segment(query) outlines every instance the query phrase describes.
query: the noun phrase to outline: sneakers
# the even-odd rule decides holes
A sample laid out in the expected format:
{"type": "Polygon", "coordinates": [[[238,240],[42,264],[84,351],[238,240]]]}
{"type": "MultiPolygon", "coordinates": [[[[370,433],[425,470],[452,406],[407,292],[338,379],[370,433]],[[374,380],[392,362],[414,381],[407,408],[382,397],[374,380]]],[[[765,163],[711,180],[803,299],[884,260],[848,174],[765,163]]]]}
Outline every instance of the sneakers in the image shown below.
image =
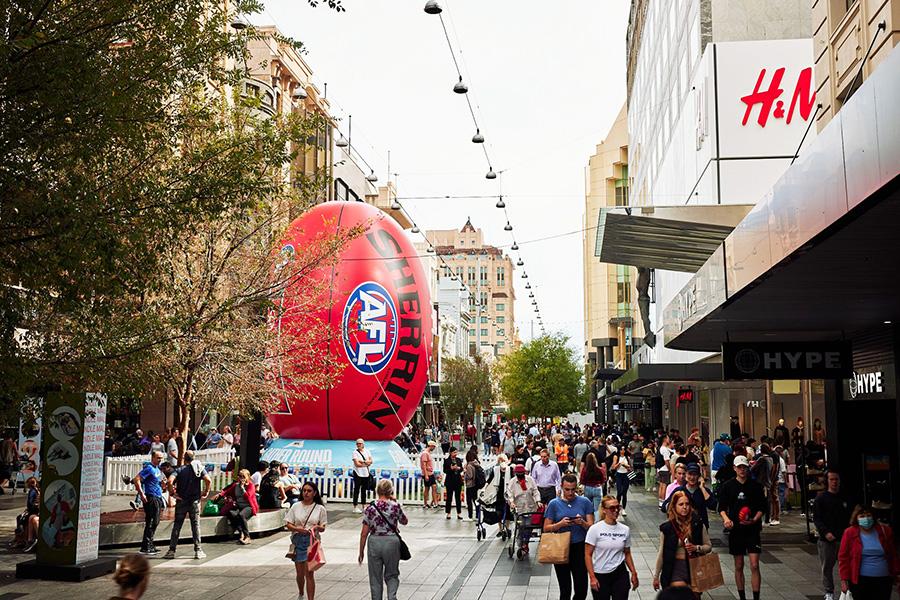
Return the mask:
{"type": "Polygon", "coordinates": [[[167,559],[174,559],[176,558],[176,554],[175,550],[169,549],[162,558],[167,559]]]}
{"type": "Polygon", "coordinates": [[[824,598],[824,600],[834,600],[834,594],[832,593],[825,593],[824,598]]]}
{"type": "Polygon", "coordinates": [[[35,548],[37,544],[37,540],[35,539],[27,544],[22,550],[24,553],[28,553],[32,552],[35,548]]]}
{"type": "Polygon", "coordinates": [[[153,548],[154,549],[142,550],[138,553],[146,556],[156,556],[160,553],[157,549],[153,548]]]}
{"type": "Polygon", "coordinates": [[[627,513],[625,509],[623,508],[620,512],[620,516],[625,517],[627,516],[627,513]]]}
{"type": "Polygon", "coordinates": [[[780,520],[776,520],[771,520],[769,524],[771,526],[775,526],[780,525],[780,520]]]}
{"type": "Polygon", "coordinates": [[[354,507],[354,512],[357,513],[361,513],[363,512],[362,509],[358,508],[359,507],[354,507]]]}
{"type": "Polygon", "coordinates": [[[200,560],[206,558],[207,556],[204,551],[200,550],[196,550],[194,554],[194,559],[196,560],[200,560]]]}
{"type": "Polygon", "coordinates": [[[136,503],[133,500],[129,502],[129,506],[131,507],[133,511],[137,511],[139,507],[138,507],[136,503]]]}

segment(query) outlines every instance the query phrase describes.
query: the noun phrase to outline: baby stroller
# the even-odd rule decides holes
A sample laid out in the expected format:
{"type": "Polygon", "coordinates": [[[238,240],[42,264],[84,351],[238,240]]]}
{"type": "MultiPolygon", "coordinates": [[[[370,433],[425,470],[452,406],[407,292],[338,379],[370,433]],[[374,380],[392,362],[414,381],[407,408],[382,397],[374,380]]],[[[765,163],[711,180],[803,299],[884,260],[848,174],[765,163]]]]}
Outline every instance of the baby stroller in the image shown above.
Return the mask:
{"type": "Polygon", "coordinates": [[[485,525],[499,525],[498,535],[504,542],[510,537],[510,533],[507,523],[507,508],[505,502],[498,505],[497,498],[497,488],[491,486],[487,486],[478,491],[477,503],[479,510],[476,511],[478,515],[478,519],[476,523],[476,536],[479,541],[486,538],[485,525]]]}
{"type": "Polygon", "coordinates": [[[514,514],[515,527],[513,533],[509,538],[508,554],[511,559],[514,553],[518,560],[523,560],[529,555],[529,542],[533,539],[540,539],[543,525],[543,509],[538,512],[526,512],[514,514]]]}

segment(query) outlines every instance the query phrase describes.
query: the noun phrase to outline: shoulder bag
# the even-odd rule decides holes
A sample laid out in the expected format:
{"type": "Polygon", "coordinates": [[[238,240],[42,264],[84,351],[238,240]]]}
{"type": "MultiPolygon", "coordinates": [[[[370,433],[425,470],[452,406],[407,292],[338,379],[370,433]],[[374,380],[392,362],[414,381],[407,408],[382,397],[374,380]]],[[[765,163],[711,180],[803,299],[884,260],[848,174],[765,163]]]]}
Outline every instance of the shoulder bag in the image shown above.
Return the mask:
{"type": "MultiPolygon", "coordinates": [[[[325,563],[324,551],[322,547],[320,536],[310,533],[311,541],[307,556],[307,567],[310,572],[314,572],[321,568],[325,563]]],[[[324,509],[321,505],[317,505],[313,510],[324,509]]],[[[311,511],[306,523],[308,523],[313,511],[311,511]]],[[[305,524],[303,528],[307,528],[305,524]]]]}
{"type": "Polygon", "coordinates": [[[568,564],[569,560],[569,553],[571,536],[571,532],[561,532],[557,533],[549,532],[543,532],[540,537],[538,552],[538,562],[544,564],[568,564]]]}
{"type": "Polygon", "coordinates": [[[377,508],[376,501],[372,501],[371,504],[386,522],[392,527],[400,542],[400,560],[405,561],[411,559],[411,554],[407,545],[400,535],[397,525],[392,523],[388,517],[377,508]]]}

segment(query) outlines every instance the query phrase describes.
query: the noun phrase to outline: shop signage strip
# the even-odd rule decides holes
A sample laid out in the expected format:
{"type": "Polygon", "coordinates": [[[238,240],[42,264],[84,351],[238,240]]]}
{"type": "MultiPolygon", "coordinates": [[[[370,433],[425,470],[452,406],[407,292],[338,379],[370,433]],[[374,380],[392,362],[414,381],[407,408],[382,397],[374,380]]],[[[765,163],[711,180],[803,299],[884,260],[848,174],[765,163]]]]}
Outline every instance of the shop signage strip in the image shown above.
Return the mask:
{"type": "Polygon", "coordinates": [[[849,342],[839,341],[835,342],[757,343],[726,342],[722,344],[723,380],[760,379],[849,379],[853,372],[851,346],[849,342]]]}

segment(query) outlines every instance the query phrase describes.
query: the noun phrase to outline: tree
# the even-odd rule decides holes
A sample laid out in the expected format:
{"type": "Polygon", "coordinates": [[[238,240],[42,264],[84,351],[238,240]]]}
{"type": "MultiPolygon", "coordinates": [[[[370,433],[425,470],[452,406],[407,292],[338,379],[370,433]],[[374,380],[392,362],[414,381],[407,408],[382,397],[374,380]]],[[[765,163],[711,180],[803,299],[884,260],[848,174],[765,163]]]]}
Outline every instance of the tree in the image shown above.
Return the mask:
{"type": "MultiPolygon", "coordinates": [[[[263,257],[272,238],[276,205],[303,200],[297,190],[286,190],[279,172],[291,159],[292,145],[307,139],[308,124],[295,119],[251,122],[253,102],[232,95],[243,75],[247,38],[254,35],[252,27],[237,35],[229,25],[236,14],[262,10],[258,0],[212,3],[207,0],[152,1],[96,0],[89,3],[23,0],[0,12],[0,219],[0,397],[20,398],[38,385],[51,384],[76,389],[99,389],[115,394],[137,394],[154,382],[173,346],[196,358],[186,343],[209,333],[211,320],[256,317],[254,330],[235,328],[256,339],[265,328],[266,299],[258,286],[240,292],[239,271],[208,264],[202,276],[195,259],[205,254],[211,259],[221,256],[263,257]],[[200,299],[206,292],[215,298],[192,315],[179,304],[179,294],[200,299]],[[185,277],[221,275],[214,285],[184,285],[185,277]],[[219,244],[203,244],[215,231],[226,234],[219,244]]],[[[243,267],[258,274],[259,260],[243,267]]],[[[340,11],[340,2],[327,2],[340,11]]]]}
{"type": "Polygon", "coordinates": [[[442,363],[443,377],[441,384],[441,399],[445,413],[449,421],[454,421],[460,417],[474,416],[476,410],[488,410],[493,403],[493,390],[489,365],[481,356],[476,355],[470,359],[461,357],[445,358],[442,363]]]}
{"type": "Polygon", "coordinates": [[[498,369],[501,396],[513,416],[523,414],[535,417],[545,417],[564,416],[583,408],[584,369],[574,351],[568,345],[568,338],[560,334],[536,338],[520,346],[501,360],[498,369]]]}

